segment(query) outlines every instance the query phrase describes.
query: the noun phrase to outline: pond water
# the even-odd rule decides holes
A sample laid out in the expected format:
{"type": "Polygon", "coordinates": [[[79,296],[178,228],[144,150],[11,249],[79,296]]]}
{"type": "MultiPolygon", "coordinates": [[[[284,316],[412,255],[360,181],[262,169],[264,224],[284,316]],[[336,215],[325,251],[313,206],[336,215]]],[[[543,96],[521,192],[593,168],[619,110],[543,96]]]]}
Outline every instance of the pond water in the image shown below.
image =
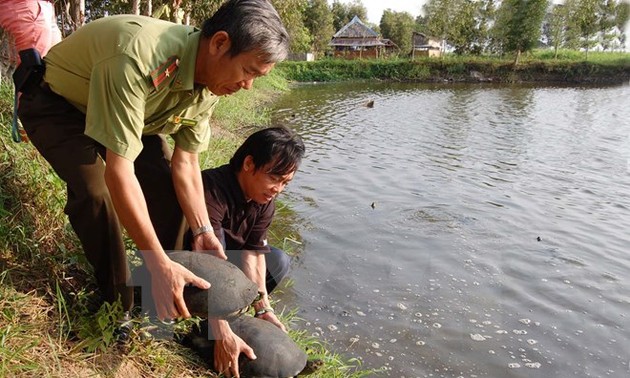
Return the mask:
{"type": "Polygon", "coordinates": [[[372,84],[315,84],[296,87],[278,101],[273,117],[297,130],[305,140],[308,151],[300,170],[283,196],[304,221],[299,230],[304,243],[291,273],[293,286],[285,290],[283,301],[300,307],[298,326],[328,341],[336,352],[361,359],[365,368],[384,368],[383,377],[630,377],[630,86],[595,87],[393,84],[372,84]],[[365,106],[372,99],[374,108],[365,106]]]}

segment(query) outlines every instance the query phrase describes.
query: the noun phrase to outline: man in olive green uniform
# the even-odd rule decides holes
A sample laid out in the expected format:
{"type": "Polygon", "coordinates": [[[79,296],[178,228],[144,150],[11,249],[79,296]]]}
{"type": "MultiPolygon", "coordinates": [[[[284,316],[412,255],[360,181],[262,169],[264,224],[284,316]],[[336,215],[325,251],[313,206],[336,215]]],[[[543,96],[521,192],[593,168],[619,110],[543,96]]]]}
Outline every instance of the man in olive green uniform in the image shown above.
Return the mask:
{"type": "MultiPolygon", "coordinates": [[[[67,184],[68,198],[65,210],[89,260],[94,268],[97,281],[106,301],[121,299],[124,307],[129,310],[133,303],[133,290],[127,285],[129,274],[121,232],[122,224],[140,250],[151,277],[151,288],[159,319],[170,319],[190,316],[183,300],[183,287],[188,283],[205,289],[210,285],[167,257],[164,250],[172,248],[182,212],[194,233],[193,249],[207,251],[225,259],[223,248],[212,231],[205,204],[197,154],[207,148],[210,135],[209,118],[219,96],[250,88],[255,78],[267,74],[276,62],[285,58],[288,50],[288,36],[275,9],[265,0],[228,0],[203,26],[201,30],[141,16],[124,15],[108,17],[91,22],[51,49],[46,57],[46,74],[42,83],[26,90],[21,98],[18,114],[33,144],[67,184]],[[168,191],[176,193],[181,209],[158,201],[168,191]],[[170,134],[176,143],[172,156],[161,134],[170,134]]],[[[226,322],[216,326],[215,337],[225,344],[225,353],[216,367],[238,377],[237,357],[241,351],[251,358],[256,358],[247,345],[231,336],[226,322]]]]}

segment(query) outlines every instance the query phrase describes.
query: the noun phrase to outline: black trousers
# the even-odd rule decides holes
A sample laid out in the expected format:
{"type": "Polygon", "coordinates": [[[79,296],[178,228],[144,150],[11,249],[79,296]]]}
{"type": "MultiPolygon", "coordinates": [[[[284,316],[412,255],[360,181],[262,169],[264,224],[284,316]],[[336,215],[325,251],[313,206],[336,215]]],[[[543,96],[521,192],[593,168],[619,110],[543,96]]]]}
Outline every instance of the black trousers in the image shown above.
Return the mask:
{"type": "MultiPolygon", "coordinates": [[[[46,85],[37,87],[29,93],[21,94],[18,115],[32,143],[67,185],[67,202],[64,210],[81,243],[87,258],[94,269],[96,281],[105,301],[113,302],[120,298],[125,310],[130,310],[133,304],[133,291],[121,227],[113,206],[104,178],[106,148],[85,135],[85,115],[62,97],[55,94],[46,85]]],[[[144,193],[151,219],[164,249],[172,249],[182,217],[182,213],[177,201],[163,201],[163,198],[176,198],[170,172],[170,149],[162,135],[143,136],[143,150],[134,163],[136,175],[144,193]]]]}

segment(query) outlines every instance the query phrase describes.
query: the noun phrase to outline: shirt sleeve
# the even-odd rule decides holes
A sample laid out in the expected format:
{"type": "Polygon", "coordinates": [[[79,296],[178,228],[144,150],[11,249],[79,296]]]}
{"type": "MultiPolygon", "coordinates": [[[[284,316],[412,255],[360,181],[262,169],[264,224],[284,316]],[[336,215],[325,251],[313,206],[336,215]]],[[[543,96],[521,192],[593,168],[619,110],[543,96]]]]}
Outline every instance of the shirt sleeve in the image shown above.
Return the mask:
{"type": "Polygon", "coordinates": [[[126,55],[119,55],[99,63],[93,68],[90,79],[89,100],[87,105],[85,134],[92,138],[113,152],[133,162],[142,150],[141,138],[144,125],[144,108],[149,89],[149,82],[141,73],[136,63],[126,55]]]}
{"type": "Polygon", "coordinates": [[[179,130],[176,134],[172,135],[175,145],[187,152],[194,153],[199,153],[208,149],[211,133],[210,122],[210,118],[218,102],[216,98],[212,98],[209,100],[215,102],[208,108],[204,111],[195,115],[198,105],[196,105],[186,110],[182,116],[184,118],[191,118],[196,121],[196,125],[189,127],[185,127],[179,130]]]}
{"type": "Polygon", "coordinates": [[[227,208],[224,204],[227,202],[221,197],[216,197],[221,195],[217,188],[209,184],[206,180],[211,180],[206,171],[202,171],[202,175],[204,183],[205,202],[213,231],[221,241],[223,226],[222,222],[226,215],[227,208]]]}

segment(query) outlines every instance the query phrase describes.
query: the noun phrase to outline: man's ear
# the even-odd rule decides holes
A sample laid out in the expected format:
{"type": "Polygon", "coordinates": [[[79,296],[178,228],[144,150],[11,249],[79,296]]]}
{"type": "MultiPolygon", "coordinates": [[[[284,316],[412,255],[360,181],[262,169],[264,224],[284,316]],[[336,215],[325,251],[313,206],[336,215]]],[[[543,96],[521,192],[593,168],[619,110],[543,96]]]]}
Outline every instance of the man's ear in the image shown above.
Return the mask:
{"type": "Polygon", "coordinates": [[[230,50],[231,44],[231,40],[228,33],[224,31],[218,31],[210,38],[209,45],[209,50],[212,55],[221,55],[225,53],[230,50]]]}
{"type": "Polygon", "coordinates": [[[255,166],[254,160],[252,156],[251,155],[247,155],[244,160],[242,170],[246,172],[254,172],[256,167],[255,166]]]}

